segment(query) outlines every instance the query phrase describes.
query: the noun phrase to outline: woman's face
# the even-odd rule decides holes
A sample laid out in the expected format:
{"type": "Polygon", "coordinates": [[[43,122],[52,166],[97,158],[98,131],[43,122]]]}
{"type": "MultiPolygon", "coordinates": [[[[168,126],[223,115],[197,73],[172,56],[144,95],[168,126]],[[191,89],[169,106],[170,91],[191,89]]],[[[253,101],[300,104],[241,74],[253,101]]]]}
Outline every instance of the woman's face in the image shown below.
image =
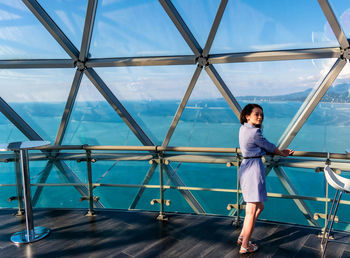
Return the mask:
{"type": "Polygon", "coordinates": [[[254,107],[251,113],[251,114],[246,116],[247,121],[249,124],[256,125],[261,125],[261,124],[263,120],[263,112],[260,108],[254,107]]]}

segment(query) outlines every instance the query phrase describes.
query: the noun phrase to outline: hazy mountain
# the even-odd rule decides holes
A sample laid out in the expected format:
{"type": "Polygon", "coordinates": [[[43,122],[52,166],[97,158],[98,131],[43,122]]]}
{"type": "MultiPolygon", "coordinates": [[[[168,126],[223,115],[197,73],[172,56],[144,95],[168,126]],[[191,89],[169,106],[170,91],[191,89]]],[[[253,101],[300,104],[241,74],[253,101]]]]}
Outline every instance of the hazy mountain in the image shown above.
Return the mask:
{"type": "MultiPolygon", "coordinates": [[[[311,91],[312,89],[311,88],[307,89],[307,90],[299,92],[289,94],[273,96],[242,96],[236,98],[240,100],[253,101],[304,101],[311,91]]],[[[323,98],[322,98],[321,102],[327,102],[346,103],[350,103],[350,84],[344,84],[339,84],[333,87],[331,86],[323,98]]]]}

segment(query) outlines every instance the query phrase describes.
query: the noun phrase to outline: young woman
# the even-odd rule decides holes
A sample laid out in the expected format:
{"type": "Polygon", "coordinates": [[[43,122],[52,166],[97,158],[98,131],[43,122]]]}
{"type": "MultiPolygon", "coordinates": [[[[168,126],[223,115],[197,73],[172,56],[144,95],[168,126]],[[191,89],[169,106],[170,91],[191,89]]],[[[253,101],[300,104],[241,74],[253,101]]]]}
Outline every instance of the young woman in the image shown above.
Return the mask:
{"type": "Polygon", "coordinates": [[[240,252],[241,254],[254,252],[258,249],[257,245],[250,242],[250,238],[254,229],[255,223],[258,217],[264,208],[264,202],[267,201],[267,195],[265,183],[265,168],[262,162],[261,157],[267,153],[270,153],[282,156],[292,155],[294,151],[287,149],[280,151],[276,146],[265,139],[262,134],[261,127],[264,117],[263,110],[261,106],[257,104],[248,104],[243,109],[240,116],[240,121],[242,125],[239,132],[239,144],[243,156],[243,160],[239,169],[239,174],[240,182],[243,198],[246,203],[246,212],[243,227],[237,242],[238,245],[241,245],[240,252]]]}

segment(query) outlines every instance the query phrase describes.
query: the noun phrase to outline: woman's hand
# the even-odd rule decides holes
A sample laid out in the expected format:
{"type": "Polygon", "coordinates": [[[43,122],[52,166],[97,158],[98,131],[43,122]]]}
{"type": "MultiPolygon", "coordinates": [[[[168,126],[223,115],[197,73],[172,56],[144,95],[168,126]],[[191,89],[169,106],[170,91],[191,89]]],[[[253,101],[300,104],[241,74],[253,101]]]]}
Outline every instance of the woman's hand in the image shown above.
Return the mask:
{"type": "Polygon", "coordinates": [[[281,154],[281,156],[286,157],[293,154],[295,152],[293,150],[289,149],[285,149],[281,151],[282,156],[281,154]]]}
{"type": "Polygon", "coordinates": [[[286,157],[293,154],[294,152],[293,150],[289,149],[285,149],[281,151],[282,150],[280,150],[276,147],[274,154],[280,155],[281,156],[286,157]]]}

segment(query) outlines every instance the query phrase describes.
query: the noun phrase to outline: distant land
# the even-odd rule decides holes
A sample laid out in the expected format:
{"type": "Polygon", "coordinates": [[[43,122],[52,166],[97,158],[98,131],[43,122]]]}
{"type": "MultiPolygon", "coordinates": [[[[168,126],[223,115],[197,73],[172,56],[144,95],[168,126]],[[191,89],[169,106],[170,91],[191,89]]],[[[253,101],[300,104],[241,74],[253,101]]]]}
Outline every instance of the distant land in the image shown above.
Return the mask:
{"type": "MultiPolygon", "coordinates": [[[[265,102],[278,101],[299,101],[303,102],[312,90],[310,87],[309,89],[299,92],[284,95],[268,96],[238,96],[237,99],[247,101],[261,101],[265,102]]],[[[335,86],[331,86],[325,95],[320,102],[346,103],[350,103],[350,84],[344,84],[339,84],[335,86]]]]}

